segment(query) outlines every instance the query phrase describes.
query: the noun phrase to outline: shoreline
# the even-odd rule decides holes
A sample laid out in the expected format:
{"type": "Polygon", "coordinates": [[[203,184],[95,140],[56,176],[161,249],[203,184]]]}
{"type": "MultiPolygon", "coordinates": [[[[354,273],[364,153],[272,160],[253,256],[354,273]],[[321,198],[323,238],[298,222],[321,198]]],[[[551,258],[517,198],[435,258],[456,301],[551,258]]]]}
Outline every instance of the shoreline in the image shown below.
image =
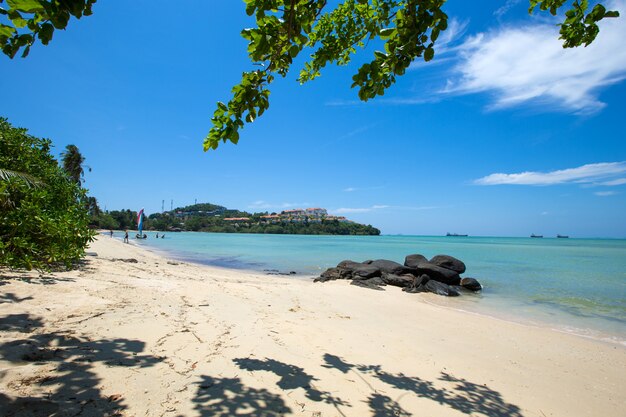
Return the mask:
{"type": "MultiPolygon", "coordinates": [[[[464,313],[473,314],[527,326],[548,329],[567,334],[604,343],[626,347],[626,335],[614,329],[601,328],[596,322],[596,327],[580,326],[574,322],[577,318],[571,313],[556,306],[552,306],[551,309],[546,310],[519,300],[515,301],[542,312],[541,316],[536,313],[534,314],[511,313],[504,304],[497,306],[491,305],[486,307],[482,300],[473,305],[467,303],[467,297],[473,297],[465,294],[465,298],[456,298],[436,297],[427,302],[442,308],[447,308],[464,313]],[[556,313],[557,317],[565,320],[558,321],[554,316],[556,313]]],[[[203,262],[192,257],[187,257],[183,253],[151,246],[150,244],[140,245],[130,239],[131,244],[136,247],[164,257],[171,257],[180,261],[208,267],[253,274],[258,274],[266,276],[287,276],[287,277],[307,280],[316,278],[320,274],[314,274],[297,272],[294,276],[285,273],[281,274],[267,274],[268,269],[239,268],[232,266],[226,266],[209,262],[203,262]]],[[[491,294],[487,296],[499,297],[499,294],[491,294]]],[[[189,233],[213,233],[211,232],[185,232],[189,233]]],[[[272,268],[272,265],[267,265],[267,268],[272,268]]]]}
{"type": "Polygon", "coordinates": [[[472,413],[493,416],[575,416],[620,415],[626,402],[625,384],[626,348],[616,345],[433,305],[431,294],[407,295],[394,288],[376,293],[341,282],[321,283],[176,261],[135,245],[128,245],[102,236],[88,250],[98,256],[88,256],[80,270],[44,275],[0,272],[0,415],[26,406],[71,411],[85,409],[85,415],[159,416],[230,415],[246,412],[252,415],[307,415],[340,416],[422,415],[457,416],[472,413]]]}

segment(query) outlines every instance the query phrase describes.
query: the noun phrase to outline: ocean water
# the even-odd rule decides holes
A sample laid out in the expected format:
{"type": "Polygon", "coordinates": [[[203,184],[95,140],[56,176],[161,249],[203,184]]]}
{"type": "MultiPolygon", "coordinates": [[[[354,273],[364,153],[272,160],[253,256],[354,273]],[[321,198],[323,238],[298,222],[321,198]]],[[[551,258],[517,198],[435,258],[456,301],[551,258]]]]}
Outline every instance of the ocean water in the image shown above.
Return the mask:
{"type": "Polygon", "coordinates": [[[545,326],[626,345],[626,240],[604,239],[583,239],[475,237],[381,236],[318,236],[197,233],[190,232],[166,233],[165,239],[154,239],[155,232],[149,232],[146,240],[131,240],[137,244],[184,260],[223,267],[256,270],[296,271],[299,278],[315,276],[344,259],[359,261],[370,259],[388,259],[403,263],[405,255],[419,253],[429,258],[437,254],[447,254],[461,259],[468,266],[464,276],[477,278],[485,288],[481,293],[451,298],[437,297],[435,303],[473,313],[486,314],[523,323],[545,326]]]}

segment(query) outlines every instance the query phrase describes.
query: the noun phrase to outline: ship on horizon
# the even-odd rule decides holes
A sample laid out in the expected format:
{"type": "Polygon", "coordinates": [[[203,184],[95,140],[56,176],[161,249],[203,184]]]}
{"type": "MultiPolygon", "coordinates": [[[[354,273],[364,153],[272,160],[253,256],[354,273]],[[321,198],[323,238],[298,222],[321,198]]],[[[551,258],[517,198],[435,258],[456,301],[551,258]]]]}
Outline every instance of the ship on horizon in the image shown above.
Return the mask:
{"type": "Polygon", "coordinates": [[[560,238],[569,238],[569,236],[567,235],[563,235],[557,234],[557,236],[555,237],[560,238]]]}
{"type": "Polygon", "coordinates": [[[532,238],[543,238],[543,235],[535,235],[534,233],[529,236],[532,238]]]}
{"type": "Polygon", "coordinates": [[[468,234],[464,234],[450,233],[449,232],[445,235],[448,237],[468,237],[468,234]]]}

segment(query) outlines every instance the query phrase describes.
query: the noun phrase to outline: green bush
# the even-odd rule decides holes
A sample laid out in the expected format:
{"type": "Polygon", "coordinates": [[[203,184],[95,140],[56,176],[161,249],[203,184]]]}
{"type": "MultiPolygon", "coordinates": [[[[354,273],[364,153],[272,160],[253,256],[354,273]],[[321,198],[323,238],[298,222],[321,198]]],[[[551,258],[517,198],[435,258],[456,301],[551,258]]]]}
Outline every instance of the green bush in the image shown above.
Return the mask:
{"type": "Polygon", "coordinates": [[[95,233],[89,229],[89,218],[86,202],[86,191],[70,179],[50,153],[51,140],[37,138],[28,134],[26,129],[14,128],[5,118],[0,118],[0,170],[3,174],[0,178],[0,265],[17,268],[47,270],[60,267],[71,268],[82,257],[89,242],[93,240],[95,233]]]}

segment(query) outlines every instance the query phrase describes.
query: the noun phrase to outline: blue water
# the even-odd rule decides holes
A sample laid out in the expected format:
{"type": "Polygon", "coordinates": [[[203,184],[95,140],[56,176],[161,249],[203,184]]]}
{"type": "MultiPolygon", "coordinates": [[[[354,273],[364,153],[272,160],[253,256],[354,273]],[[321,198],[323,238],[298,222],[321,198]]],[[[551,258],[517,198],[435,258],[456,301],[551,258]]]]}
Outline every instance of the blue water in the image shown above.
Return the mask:
{"type": "Polygon", "coordinates": [[[481,294],[436,301],[449,307],[493,315],[507,319],[546,324],[561,329],[626,344],[626,240],[586,239],[471,237],[370,236],[319,236],[195,233],[167,233],[165,239],[154,239],[153,231],[145,241],[136,241],[139,245],[165,252],[180,259],[225,267],[258,270],[274,269],[282,272],[295,271],[300,275],[313,276],[345,259],[360,261],[371,259],[390,259],[402,263],[407,254],[420,253],[429,258],[437,254],[448,254],[463,260],[468,268],[464,276],[476,277],[485,287],[481,294]]]}

